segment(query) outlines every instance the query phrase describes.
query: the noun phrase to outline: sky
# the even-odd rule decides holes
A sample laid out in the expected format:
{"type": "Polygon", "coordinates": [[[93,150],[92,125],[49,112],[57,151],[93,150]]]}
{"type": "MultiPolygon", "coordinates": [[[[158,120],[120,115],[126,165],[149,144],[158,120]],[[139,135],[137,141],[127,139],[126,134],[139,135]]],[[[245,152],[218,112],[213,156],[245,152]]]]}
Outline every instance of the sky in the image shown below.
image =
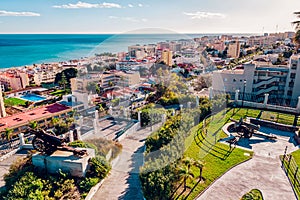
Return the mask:
{"type": "Polygon", "coordinates": [[[155,28],[156,31],[162,30],[179,33],[264,33],[289,31],[294,30],[290,22],[296,19],[292,12],[300,11],[300,0],[190,0],[96,0],[0,0],[0,33],[112,33],[141,32],[150,30],[147,28],[155,28]]]}

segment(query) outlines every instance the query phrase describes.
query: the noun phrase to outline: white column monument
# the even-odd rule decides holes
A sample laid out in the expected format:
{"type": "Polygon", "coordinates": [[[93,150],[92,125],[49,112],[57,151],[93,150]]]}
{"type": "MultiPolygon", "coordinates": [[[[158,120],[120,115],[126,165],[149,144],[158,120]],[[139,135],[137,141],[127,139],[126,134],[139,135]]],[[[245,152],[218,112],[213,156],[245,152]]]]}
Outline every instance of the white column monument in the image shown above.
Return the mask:
{"type": "Polygon", "coordinates": [[[196,96],[196,107],[200,106],[199,105],[199,98],[200,97],[196,96]]]}
{"type": "Polygon", "coordinates": [[[112,115],[112,106],[110,106],[109,109],[109,115],[113,116],[112,115]]]}
{"type": "Polygon", "coordinates": [[[267,93],[263,94],[265,95],[264,100],[264,106],[266,106],[268,102],[268,100],[269,94],[267,93]]]}
{"type": "Polygon", "coordinates": [[[209,99],[211,100],[213,97],[213,88],[211,86],[209,89],[209,99]]]}
{"type": "Polygon", "coordinates": [[[237,102],[239,99],[239,90],[236,90],[235,93],[235,101],[237,102]]]}
{"type": "Polygon", "coordinates": [[[190,109],[191,109],[191,102],[187,102],[187,108],[190,109]]]}
{"type": "Polygon", "coordinates": [[[20,144],[21,148],[25,145],[25,142],[24,135],[25,134],[21,133],[19,134],[18,135],[20,140],[20,144]]]}
{"type": "Polygon", "coordinates": [[[296,108],[298,113],[300,113],[300,97],[299,95],[298,100],[297,107],[296,108]]]}

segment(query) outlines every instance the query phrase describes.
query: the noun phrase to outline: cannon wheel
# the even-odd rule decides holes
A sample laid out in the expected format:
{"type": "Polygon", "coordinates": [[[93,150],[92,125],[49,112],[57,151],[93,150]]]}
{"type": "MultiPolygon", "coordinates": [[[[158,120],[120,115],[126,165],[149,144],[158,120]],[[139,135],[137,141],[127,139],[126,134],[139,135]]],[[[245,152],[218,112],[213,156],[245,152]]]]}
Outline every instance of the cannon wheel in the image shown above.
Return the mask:
{"type": "Polygon", "coordinates": [[[35,150],[36,149],[38,151],[43,152],[47,151],[46,150],[45,142],[41,139],[36,137],[35,136],[32,142],[32,144],[35,150]]]}

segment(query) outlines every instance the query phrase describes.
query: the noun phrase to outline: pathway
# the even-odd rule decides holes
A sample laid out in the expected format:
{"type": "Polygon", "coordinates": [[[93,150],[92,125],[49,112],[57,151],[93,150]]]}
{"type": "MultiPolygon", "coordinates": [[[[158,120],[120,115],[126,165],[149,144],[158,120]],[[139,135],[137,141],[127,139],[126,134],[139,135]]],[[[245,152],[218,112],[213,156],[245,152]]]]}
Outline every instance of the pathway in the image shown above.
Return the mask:
{"type": "Polygon", "coordinates": [[[9,171],[9,167],[10,169],[11,164],[19,158],[23,158],[27,156],[27,151],[21,151],[0,162],[0,188],[4,186],[5,186],[4,175],[8,173],[9,171]]]}
{"type": "Polygon", "coordinates": [[[143,160],[144,141],[152,132],[149,127],[146,129],[142,129],[133,134],[135,136],[129,136],[120,142],[123,146],[122,152],[119,157],[119,159],[115,165],[113,166],[109,176],[105,180],[103,184],[92,199],[96,200],[108,200],[106,199],[115,200],[119,199],[132,200],[143,200],[143,196],[139,179],[139,167],[142,166],[143,160]]]}
{"type": "Polygon", "coordinates": [[[239,199],[246,193],[255,188],[261,190],[265,200],[281,200],[285,199],[290,200],[296,199],[294,193],[287,177],[281,167],[281,163],[278,156],[283,154],[286,146],[288,146],[288,153],[299,149],[297,147],[285,140],[278,140],[273,142],[259,138],[250,138],[253,141],[251,145],[255,153],[252,159],[234,168],[225,174],[219,179],[198,198],[198,200],[214,200],[219,199],[234,200],[239,199]]]}

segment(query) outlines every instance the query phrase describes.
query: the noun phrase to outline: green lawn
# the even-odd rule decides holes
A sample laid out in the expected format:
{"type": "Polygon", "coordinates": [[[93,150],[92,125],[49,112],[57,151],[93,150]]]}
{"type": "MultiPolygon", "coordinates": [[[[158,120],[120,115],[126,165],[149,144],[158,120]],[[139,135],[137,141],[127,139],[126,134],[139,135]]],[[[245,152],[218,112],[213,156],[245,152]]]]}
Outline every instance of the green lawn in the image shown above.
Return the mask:
{"type": "Polygon", "coordinates": [[[50,93],[50,95],[59,96],[70,93],[71,92],[70,89],[66,89],[66,91],[62,90],[57,90],[53,92],[50,93]]]}
{"type": "Polygon", "coordinates": [[[298,151],[294,151],[292,154],[292,155],[296,162],[299,168],[300,166],[300,150],[296,150],[298,151]]]}
{"type": "Polygon", "coordinates": [[[12,98],[8,98],[4,100],[5,105],[12,106],[16,106],[20,105],[21,106],[25,106],[27,101],[21,99],[10,97],[12,98]]]}
{"type": "Polygon", "coordinates": [[[252,190],[243,196],[241,200],[263,200],[263,196],[260,190],[256,189],[254,189],[252,190]]]}
{"type": "MultiPolygon", "coordinates": [[[[202,123],[195,127],[191,131],[191,135],[187,138],[185,142],[186,146],[185,157],[189,157],[198,160],[202,160],[204,163],[203,174],[204,182],[198,183],[197,179],[191,180],[188,182],[188,186],[191,190],[178,198],[180,199],[185,199],[187,195],[187,199],[193,199],[206,188],[216,179],[219,177],[232,167],[238,164],[251,158],[253,153],[249,151],[244,150],[237,148],[231,148],[227,145],[220,143],[216,143],[218,138],[223,136],[223,132],[220,129],[226,122],[230,117],[238,119],[246,113],[247,113],[247,110],[242,109],[238,111],[237,115],[232,116],[232,110],[228,109],[225,117],[222,112],[221,112],[214,116],[213,120],[211,120],[210,125],[208,131],[208,135],[214,135],[214,137],[206,137],[202,132],[202,123]]],[[[199,177],[199,169],[193,166],[191,168],[192,172],[196,178],[199,177]]],[[[258,111],[250,111],[248,110],[248,116],[251,115],[254,117],[260,112],[258,111]]]]}
{"type": "MultiPolygon", "coordinates": [[[[210,125],[206,126],[208,133],[206,137],[202,130],[203,124],[202,122],[191,130],[191,135],[186,139],[185,144],[186,146],[185,157],[189,157],[198,160],[202,160],[204,164],[203,172],[204,182],[198,183],[197,178],[199,175],[199,169],[195,167],[190,167],[195,178],[188,182],[189,191],[180,196],[179,199],[193,199],[196,197],[216,179],[226,172],[227,170],[236,165],[251,158],[254,153],[237,148],[232,149],[231,151],[228,145],[216,142],[221,138],[226,137],[225,133],[221,129],[224,124],[230,122],[230,118],[238,120],[241,118],[252,117],[287,124],[293,124],[294,120],[294,116],[292,115],[254,109],[238,108],[233,109],[227,108],[226,112],[220,112],[212,117],[209,118],[205,121],[210,125]]],[[[297,161],[300,167],[300,150],[293,153],[293,155],[297,161]]]]}
{"type": "MultiPolygon", "coordinates": [[[[291,114],[286,114],[277,112],[269,111],[263,111],[255,109],[237,108],[233,109],[230,110],[231,115],[234,109],[236,113],[237,112],[233,118],[237,119],[241,117],[246,117],[246,116],[255,118],[259,118],[264,120],[273,121],[279,123],[290,125],[293,125],[295,116],[291,114]]],[[[300,126],[300,121],[299,119],[297,125],[300,126]]]]}

